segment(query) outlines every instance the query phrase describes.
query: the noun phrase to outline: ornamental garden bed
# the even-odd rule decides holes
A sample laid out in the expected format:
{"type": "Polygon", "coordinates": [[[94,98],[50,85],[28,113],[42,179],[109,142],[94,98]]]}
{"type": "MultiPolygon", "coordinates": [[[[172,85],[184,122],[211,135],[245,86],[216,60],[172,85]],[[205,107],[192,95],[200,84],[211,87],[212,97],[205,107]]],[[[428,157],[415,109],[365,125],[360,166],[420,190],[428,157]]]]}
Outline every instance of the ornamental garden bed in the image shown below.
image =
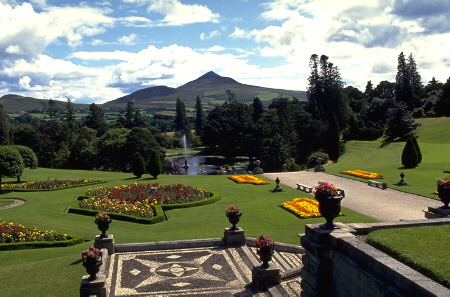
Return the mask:
{"type": "MultiPolygon", "coordinates": [[[[295,198],[289,201],[284,202],[279,206],[292,213],[301,219],[305,219],[312,218],[321,217],[318,207],[319,207],[319,203],[315,200],[308,198],[295,198]]],[[[342,212],[340,212],[339,216],[343,216],[342,212]]]]}
{"type": "Polygon", "coordinates": [[[75,180],[61,180],[55,179],[53,180],[41,181],[37,181],[17,183],[2,183],[1,190],[6,191],[16,191],[20,192],[27,191],[50,191],[63,189],[82,186],[97,184],[102,183],[102,181],[85,179],[75,180]]]}
{"type": "Polygon", "coordinates": [[[40,230],[36,227],[25,227],[24,225],[12,222],[0,221],[0,250],[7,250],[30,249],[36,248],[59,247],[64,247],[82,243],[83,239],[80,237],[59,233],[55,231],[45,230],[40,230]]]}
{"type": "Polygon", "coordinates": [[[341,173],[345,174],[362,178],[367,179],[380,179],[384,177],[381,174],[373,172],[361,170],[344,170],[346,171],[341,171],[341,173]]]}
{"type": "Polygon", "coordinates": [[[216,193],[193,187],[180,184],[164,185],[160,185],[156,183],[132,183],[132,184],[113,187],[98,187],[88,190],[85,196],[79,196],[76,201],[69,207],[68,212],[94,216],[98,211],[106,212],[111,218],[121,220],[147,224],[152,224],[168,220],[164,212],[171,209],[192,207],[214,203],[220,198],[216,193]]]}
{"type": "Polygon", "coordinates": [[[244,183],[256,185],[264,185],[269,184],[269,182],[265,180],[255,176],[251,175],[234,175],[227,177],[231,180],[237,183],[244,183]]]}

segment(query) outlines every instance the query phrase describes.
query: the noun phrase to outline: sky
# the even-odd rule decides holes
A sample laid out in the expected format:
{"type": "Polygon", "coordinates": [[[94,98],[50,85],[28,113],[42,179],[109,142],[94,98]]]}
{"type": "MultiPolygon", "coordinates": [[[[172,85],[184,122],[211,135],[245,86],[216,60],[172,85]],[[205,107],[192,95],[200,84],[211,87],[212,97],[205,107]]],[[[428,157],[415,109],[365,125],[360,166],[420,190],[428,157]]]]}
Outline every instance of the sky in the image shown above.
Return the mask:
{"type": "Polygon", "coordinates": [[[450,0],[265,0],[88,0],[34,0],[30,1],[0,0],[0,96],[11,94],[66,101],[69,97],[73,103],[105,103],[143,88],[160,85],[178,87],[210,71],[246,84],[274,88],[305,91],[310,70],[309,61],[312,54],[327,55],[332,63],[339,68],[344,84],[364,90],[369,79],[375,87],[383,79],[394,83],[399,53],[412,54],[425,85],[434,77],[444,83],[450,76],[450,0]]]}

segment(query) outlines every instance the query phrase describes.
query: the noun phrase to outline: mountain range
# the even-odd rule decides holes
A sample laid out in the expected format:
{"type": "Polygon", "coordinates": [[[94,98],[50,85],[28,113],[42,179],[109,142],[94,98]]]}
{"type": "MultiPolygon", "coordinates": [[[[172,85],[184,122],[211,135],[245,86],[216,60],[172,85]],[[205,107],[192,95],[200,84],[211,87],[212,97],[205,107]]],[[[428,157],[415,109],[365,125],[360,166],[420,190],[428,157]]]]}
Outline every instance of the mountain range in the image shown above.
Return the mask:
{"type": "MultiPolygon", "coordinates": [[[[217,105],[221,105],[231,97],[240,102],[251,103],[256,96],[266,105],[270,103],[273,99],[283,97],[296,98],[300,100],[306,100],[306,92],[260,87],[240,83],[233,79],[228,77],[222,77],[214,72],[210,71],[196,79],[176,88],[164,86],[156,86],[138,90],[130,94],[99,105],[102,109],[113,111],[119,111],[124,110],[127,102],[132,100],[135,108],[150,109],[155,111],[174,110],[177,97],[185,103],[186,108],[194,108],[197,96],[201,97],[204,110],[209,110],[217,105]]],[[[20,96],[15,94],[11,94],[0,97],[0,104],[2,104],[8,113],[37,111],[40,110],[45,110],[46,100],[20,96]]],[[[87,104],[74,104],[74,108],[80,112],[86,111],[89,105],[87,104]]],[[[57,107],[61,106],[66,103],[58,101],[57,107]]]]}

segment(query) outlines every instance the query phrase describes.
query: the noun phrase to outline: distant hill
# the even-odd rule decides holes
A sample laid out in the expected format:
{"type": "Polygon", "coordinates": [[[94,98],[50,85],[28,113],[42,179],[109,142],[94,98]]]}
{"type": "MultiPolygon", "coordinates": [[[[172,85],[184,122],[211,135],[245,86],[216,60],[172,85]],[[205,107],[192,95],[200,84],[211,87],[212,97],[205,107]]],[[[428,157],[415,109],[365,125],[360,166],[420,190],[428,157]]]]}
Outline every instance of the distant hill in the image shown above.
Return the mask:
{"type": "MultiPolygon", "coordinates": [[[[29,97],[25,97],[20,95],[14,94],[8,94],[0,97],[0,104],[2,104],[7,113],[13,113],[30,112],[41,113],[47,109],[49,100],[45,99],[40,99],[29,97]]],[[[87,112],[89,105],[87,104],[74,104],[75,112],[87,112]]],[[[57,110],[64,111],[66,102],[55,100],[57,110]]]]}
{"type": "MultiPolygon", "coordinates": [[[[276,98],[287,97],[292,98],[294,97],[300,100],[306,100],[306,92],[259,87],[240,83],[233,79],[228,77],[223,77],[211,71],[196,79],[176,88],[164,86],[158,86],[141,89],[130,94],[105,103],[100,105],[105,111],[124,111],[127,101],[134,101],[134,108],[150,109],[157,111],[174,111],[176,99],[179,98],[184,101],[187,108],[194,108],[197,95],[202,99],[203,107],[206,110],[212,109],[214,106],[222,104],[229,99],[228,90],[232,93],[237,101],[247,103],[251,103],[256,96],[266,105],[276,98]]],[[[47,107],[48,100],[21,96],[14,94],[10,94],[0,97],[0,104],[2,104],[8,113],[28,112],[37,111],[44,111],[47,107]]],[[[87,112],[89,104],[73,104],[77,112],[87,112]]],[[[55,101],[58,109],[64,110],[65,102],[59,101],[55,101]]]]}
{"type": "Polygon", "coordinates": [[[284,97],[294,97],[300,100],[306,100],[306,92],[278,89],[267,88],[243,84],[229,77],[223,77],[211,71],[196,79],[176,88],[172,88],[164,86],[159,86],[142,89],[120,98],[104,103],[103,107],[111,109],[123,108],[125,103],[132,100],[137,108],[174,109],[176,99],[179,98],[184,101],[187,108],[195,106],[196,97],[199,96],[202,100],[203,108],[209,109],[228,100],[229,96],[227,90],[234,94],[237,101],[242,102],[252,102],[255,97],[260,98],[263,103],[269,103],[272,99],[284,97]]]}

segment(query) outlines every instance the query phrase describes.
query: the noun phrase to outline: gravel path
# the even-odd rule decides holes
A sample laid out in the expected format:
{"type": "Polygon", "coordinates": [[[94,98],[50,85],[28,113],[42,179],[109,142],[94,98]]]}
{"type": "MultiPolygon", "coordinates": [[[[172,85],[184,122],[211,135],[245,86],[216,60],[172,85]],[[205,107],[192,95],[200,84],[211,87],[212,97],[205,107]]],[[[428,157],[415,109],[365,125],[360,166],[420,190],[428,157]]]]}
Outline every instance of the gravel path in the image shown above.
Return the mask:
{"type": "Polygon", "coordinates": [[[11,204],[1,207],[0,206],[0,210],[3,209],[11,208],[14,207],[24,204],[26,201],[20,198],[0,198],[1,199],[7,199],[15,201],[11,204]]]}
{"type": "Polygon", "coordinates": [[[342,201],[342,206],[357,212],[384,222],[403,220],[411,220],[426,219],[423,210],[427,210],[429,206],[434,207],[443,206],[440,201],[425,197],[398,191],[389,188],[385,190],[367,185],[367,183],[336,176],[321,172],[305,171],[299,172],[265,173],[264,177],[274,180],[278,177],[283,184],[297,189],[296,183],[300,183],[309,186],[313,186],[317,185],[318,181],[326,181],[335,185],[344,190],[346,196],[342,201]]]}

